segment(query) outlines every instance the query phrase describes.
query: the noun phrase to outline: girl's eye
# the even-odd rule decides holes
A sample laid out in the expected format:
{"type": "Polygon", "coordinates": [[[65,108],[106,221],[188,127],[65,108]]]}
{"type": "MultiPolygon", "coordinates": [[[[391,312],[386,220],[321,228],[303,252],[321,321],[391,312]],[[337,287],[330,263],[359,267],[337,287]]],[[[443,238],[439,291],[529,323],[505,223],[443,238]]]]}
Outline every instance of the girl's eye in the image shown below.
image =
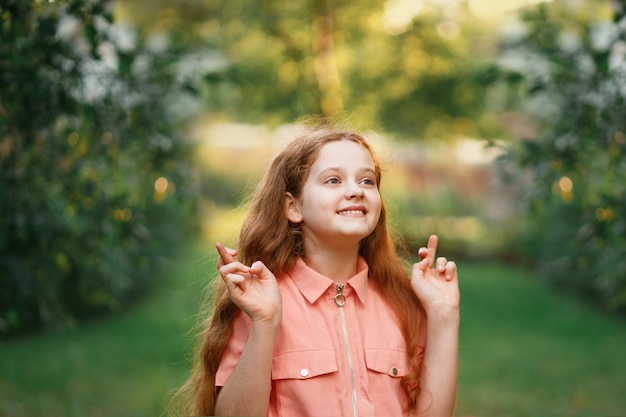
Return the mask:
{"type": "Polygon", "coordinates": [[[374,185],[375,183],[374,179],[366,178],[361,181],[363,184],[370,185],[374,185]]]}
{"type": "Polygon", "coordinates": [[[331,184],[339,184],[339,179],[337,178],[331,178],[325,181],[327,182],[324,183],[331,184]]]}

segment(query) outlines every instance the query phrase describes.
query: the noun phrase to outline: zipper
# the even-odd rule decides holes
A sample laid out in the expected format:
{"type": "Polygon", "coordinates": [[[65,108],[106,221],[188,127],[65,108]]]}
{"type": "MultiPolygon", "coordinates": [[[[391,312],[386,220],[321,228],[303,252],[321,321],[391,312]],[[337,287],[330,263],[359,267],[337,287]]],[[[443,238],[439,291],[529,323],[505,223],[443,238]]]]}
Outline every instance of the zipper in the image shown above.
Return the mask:
{"type": "Polygon", "coordinates": [[[353,416],[357,417],[357,403],[356,386],[354,368],[349,342],[344,310],[343,307],[347,298],[345,296],[342,292],[344,285],[337,285],[337,293],[334,298],[334,301],[337,307],[339,307],[342,328],[347,355],[347,359],[349,367],[352,386],[352,394],[353,416]]]}

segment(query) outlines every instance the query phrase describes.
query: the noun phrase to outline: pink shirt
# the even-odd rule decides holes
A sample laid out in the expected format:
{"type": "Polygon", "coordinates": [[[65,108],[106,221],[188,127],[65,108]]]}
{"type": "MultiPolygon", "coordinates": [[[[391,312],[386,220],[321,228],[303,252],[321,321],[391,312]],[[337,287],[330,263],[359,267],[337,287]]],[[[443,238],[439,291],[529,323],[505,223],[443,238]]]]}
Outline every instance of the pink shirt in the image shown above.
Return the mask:
{"type": "MultiPolygon", "coordinates": [[[[300,258],[288,274],[278,277],[283,305],[282,322],[275,342],[272,365],[272,389],[268,416],[402,416],[407,414],[407,398],[401,386],[401,378],[409,372],[405,341],[394,314],[387,306],[374,284],[368,280],[368,268],[364,259],[359,259],[356,273],[341,290],[346,302],[340,308],[335,301],[339,290],[333,281],[311,269],[300,258]]],[[[234,331],[216,375],[216,386],[223,386],[234,369],[247,341],[251,323],[247,314],[240,314],[234,323],[234,331]]],[[[426,335],[421,334],[421,357],[426,335]]]]}

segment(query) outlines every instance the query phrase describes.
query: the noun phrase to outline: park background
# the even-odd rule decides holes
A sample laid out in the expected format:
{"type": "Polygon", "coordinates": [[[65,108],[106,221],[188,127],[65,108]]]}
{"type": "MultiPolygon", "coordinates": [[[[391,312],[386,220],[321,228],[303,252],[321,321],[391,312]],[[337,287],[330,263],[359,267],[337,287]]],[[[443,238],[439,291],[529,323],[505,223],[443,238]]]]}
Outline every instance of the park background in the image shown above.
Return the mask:
{"type": "Polygon", "coordinates": [[[392,228],[413,253],[432,232],[441,236],[440,252],[458,261],[461,272],[462,307],[458,416],[617,416],[626,414],[626,324],[624,317],[626,302],[626,11],[621,0],[447,0],[327,1],[3,0],[0,11],[0,416],[163,415],[171,394],[188,377],[195,322],[207,283],[215,277],[214,240],[236,245],[237,229],[245,213],[245,199],[271,157],[304,121],[326,119],[345,123],[367,134],[382,157],[384,172],[382,190],[390,209],[392,228]]]}

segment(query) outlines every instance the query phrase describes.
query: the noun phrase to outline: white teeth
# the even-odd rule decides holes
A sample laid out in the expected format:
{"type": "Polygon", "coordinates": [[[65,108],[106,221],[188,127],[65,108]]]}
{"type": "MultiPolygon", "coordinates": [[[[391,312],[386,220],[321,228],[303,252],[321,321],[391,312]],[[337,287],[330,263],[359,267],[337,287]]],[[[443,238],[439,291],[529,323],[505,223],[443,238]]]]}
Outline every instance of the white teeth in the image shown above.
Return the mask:
{"type": "Polygon", "coordinates": [[[365,213],[361,210],[345,210],[347,211],[342,211],[338,214],[345,214],[349,215],[356,214],[363,214],[365,213]]]}

